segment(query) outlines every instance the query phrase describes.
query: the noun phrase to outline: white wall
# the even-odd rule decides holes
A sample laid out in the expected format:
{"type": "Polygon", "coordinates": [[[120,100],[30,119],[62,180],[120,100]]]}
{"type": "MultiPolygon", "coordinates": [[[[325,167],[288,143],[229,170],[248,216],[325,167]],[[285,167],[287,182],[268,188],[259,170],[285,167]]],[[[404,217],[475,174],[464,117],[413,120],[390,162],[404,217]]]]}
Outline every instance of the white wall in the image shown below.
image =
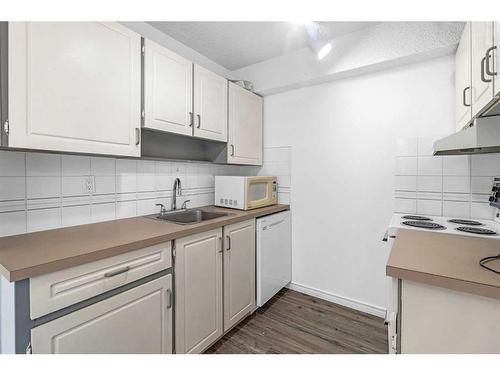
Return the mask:
{"type": "Polygon", "coordinates": [[[291,146],[291,178],[293,193],[293,282],[295,286],[311,293],[318,292],[347,304],[354,302],[356,307],[380,314],[385,306],[384,281],[386,254],[381,241],[393,211],[395,149],[396,139],[403,137],[423,137],[429,134],[446,134],[454,131],[454,60],[451,55],[428,61],[265,97],[264,109],[264,147],[291,146]]]}

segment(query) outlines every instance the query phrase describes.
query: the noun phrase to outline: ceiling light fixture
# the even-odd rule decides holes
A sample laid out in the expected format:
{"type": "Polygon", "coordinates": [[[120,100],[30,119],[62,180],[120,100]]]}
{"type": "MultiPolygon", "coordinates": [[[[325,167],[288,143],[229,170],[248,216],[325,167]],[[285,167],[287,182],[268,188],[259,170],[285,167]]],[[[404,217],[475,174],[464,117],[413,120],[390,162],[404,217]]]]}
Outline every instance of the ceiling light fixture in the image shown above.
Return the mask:
{"type": "Polygon", "coordinates": [[[323,40],[323,34],[322,36],[321,26],[317,22],[311,21],[309,22],[305,22],[304,24],[308,37],[308,44],[311,49],[316,53],[318,60],[321,60],[331,52],[332,47],[331,43],[323,40]]]}

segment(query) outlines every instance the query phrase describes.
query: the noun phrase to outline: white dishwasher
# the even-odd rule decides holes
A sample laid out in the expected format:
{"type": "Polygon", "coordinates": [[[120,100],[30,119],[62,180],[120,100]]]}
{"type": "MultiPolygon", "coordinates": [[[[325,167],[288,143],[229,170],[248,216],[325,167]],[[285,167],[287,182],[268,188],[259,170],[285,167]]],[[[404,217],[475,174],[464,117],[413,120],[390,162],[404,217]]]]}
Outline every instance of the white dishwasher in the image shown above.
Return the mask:
{"type": "Polygon", "coordinates": [[[270,299],[281,289],[291,281],[292,266],[291,259],[291,223],[290,210],[256,219],[256,257],[257,277],[256,281],[257,285],[257,306],[263,306],[270,299]]]}

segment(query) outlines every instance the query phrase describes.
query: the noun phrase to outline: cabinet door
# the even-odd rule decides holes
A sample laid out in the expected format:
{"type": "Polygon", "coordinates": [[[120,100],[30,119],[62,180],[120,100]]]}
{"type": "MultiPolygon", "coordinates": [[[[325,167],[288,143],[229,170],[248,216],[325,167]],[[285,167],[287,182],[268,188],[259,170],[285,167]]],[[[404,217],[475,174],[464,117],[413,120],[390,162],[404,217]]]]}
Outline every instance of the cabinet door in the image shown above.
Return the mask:
{"type": "Polygon", "coordinates": [[[229,102],[228,135],[228,163],[237,164],[262,165],[262,98],[230,82],[229,85],[229,102]]]}
{"type": "Polygon", "coordinates": [[[176,252],[175,262],[176,312],[175,334],[176,338],[176,353],[201,353],[223,335],[222,293],[222,228],[176,240],[176,252]]]}
{"type": "Polygon", "coordinates": [[[194,128],[194,135],[198,137],[220,141],[227,142],[227,124],[228,108],[227,101],[228,89],[227,87],[228,83],[226,79],[215,74],[197,65],[194,65],[194,111],[195,115],[194,128]]]}
{"type": "Polygon", "coordinates": [[[192,123],[193,119],[192,106],[192,62],[149,40],[145,40],[144,85],[145,127],[153,129],[188,135],[192,135],[192,123]]]}
{"type": "Polygon", "coordinates": [[[225,252],[224,257],[224,332],[230,329],[255,308],[255,220],[251,220],[227,226],[224,229],[225,252]]]}
{"type": "Polygon", "coordinates": [[[472,119],[471,102],[471,29],[470,22],[467,22],[460,40],[456,54],[455,60],[456,68],[455,78],[456,102],[456,130],[459,131],[472,119]]]}
{"type": "Polygon", "coordinates": [[[479,113],[493,98],[493,78],[487,74],[486,66],[487,62],[486,53],[489,48],[493,46],[493,22],[472,22],[471,26],[472,36],[472,83],[471,87],[472,103],[472,115],[473,117],[479,113]]]}
{"type": "Polygon", "coordinates": [[[494,74],[494,90],[495,96],[500,96],[500,65],[499,61],[500,55],[500,22],[494,22],[494,48],[490,52],[490,60],[489,62],[492,67],[489,71],[494,74]]]}
{"type": "Polygon", "coordinates": [[[140,85],[141,77],[140,54],[141,46],[140,35],[116,23],[84,22],[9,22],[9,117],[10,123],[9,146],[19,148],[133,156],[140,156],[139,136],[140,126],[140,85]]]}
{"type": "Polygon", "coordinates": [[[172,353],[172,275],[167,275],[154,280],[39,326],[31,329],[31,339],[33,353],[40,354],[149,354],[172,353]]]}

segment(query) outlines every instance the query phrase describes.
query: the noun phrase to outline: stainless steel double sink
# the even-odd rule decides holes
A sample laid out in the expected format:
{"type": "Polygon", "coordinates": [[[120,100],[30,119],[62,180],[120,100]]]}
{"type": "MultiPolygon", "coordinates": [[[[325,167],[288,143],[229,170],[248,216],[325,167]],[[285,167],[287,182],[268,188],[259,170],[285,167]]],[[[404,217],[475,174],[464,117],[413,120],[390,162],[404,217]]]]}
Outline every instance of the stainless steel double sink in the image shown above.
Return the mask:
{"type": "Polygon", "coordinates": [[[202,209],[184,209],[186,210],[181,210],[163,213],[163,214],[152,215],[148,217],[158,220],[162,220],[184,225],[198,223],[222,217],[233,215],[234,214],[229,213],[206,211],[202,209]]]}

